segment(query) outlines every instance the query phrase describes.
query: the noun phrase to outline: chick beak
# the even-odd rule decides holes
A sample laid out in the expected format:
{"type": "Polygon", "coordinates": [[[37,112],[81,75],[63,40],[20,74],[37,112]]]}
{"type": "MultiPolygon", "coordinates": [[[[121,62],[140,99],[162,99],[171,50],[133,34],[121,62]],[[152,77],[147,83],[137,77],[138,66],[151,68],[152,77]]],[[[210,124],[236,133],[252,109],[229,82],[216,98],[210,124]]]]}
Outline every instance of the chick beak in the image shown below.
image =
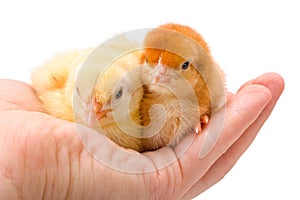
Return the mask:
{"type": "Polygon", "coordinates": [[[154,69],[152,76],[152,82],[153,84],[162,83],[168,83],[170,80],[170,78],[168,74],[168,70],[167,67],[164,66],[160,64],[159,64],[155,66],[154,69]]]}
{"type": "Polygon", "coordinates": [[[96,102],[94,106],[94,110],[93,108],[95,114],[96,114],[97,119],[100,120],[106,117],[107,117],[107,113],[111,112],[113,110],[110,107],[110,105],[106,104],[104,106],[100,103],[96,102]]]}
{"type": "Polygon", "coordinates": [[[112,108],[111,110],[110,105],[106,104],[104,106],[100,103],[95,101],[93,101],[89,104],[88,109],[88,117],[87,122],[89,126],[93,126],[94,125],[100,120],[106,117],[107,117],[107,113],[112,111],[112,108]]]}

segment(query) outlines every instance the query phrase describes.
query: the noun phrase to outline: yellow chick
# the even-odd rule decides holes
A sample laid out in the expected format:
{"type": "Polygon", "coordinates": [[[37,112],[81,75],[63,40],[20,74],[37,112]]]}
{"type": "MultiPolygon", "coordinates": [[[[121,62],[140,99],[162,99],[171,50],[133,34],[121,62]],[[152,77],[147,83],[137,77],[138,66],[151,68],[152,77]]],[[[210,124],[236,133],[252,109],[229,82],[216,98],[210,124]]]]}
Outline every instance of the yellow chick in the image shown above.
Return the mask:
{"type": "Polygon", "coordinates": [[[225,104],[224,85],[224,80],[222,72],[213,60],[207,44],[201,36],[196,31],[189,27],[177,24],[165,24],[149,32],[146,37],[144,42],[145,52],[142,63],[146,62],[148,67],[144,67],[142,77],[145,87],[145,92],[141,107],[142,123],[145,127],[161,121],[162,109],[152,110],[152,118],[148,117],[154,104],[158,104],[164,107],[165,115],[165,123],[160,131],[156,131],[156,135],[152,135],[151,131],[143,133],[149,137],[144,139],[144,144],[149,148],[156,149],[163,146],[168,145],[174,146],[184,134],[193,131],[197,132],[209,122],[211,115],[221,108],[225,104]],[[189,84],[183,84],[184,80],[189,84]],[[183,107],[179,106],[181,101],[183,107]],[[186,113],[181,111],[186,109],[186,113]]]}
{"type": "Polygon", "coordinates": [[[92,48],[80,51],[71,51],[66,53],[58,54],[44,65],[34,69],[32,73],[32,86],[35,89],[40,100],[42,109],[47,113],[53,116],[73,122],[75,121],[96,129],[119,145],[128,148],[141,151],[141,128],[139,108],[143,93],[143,88],[141,85],[140,72],[139,68],[142,51],[131,52],[118,58],[111,62],[113,57],[132,48],[124,37],[117,37],[114,41],[110,42],[104,47],[97,49],[92,48]],[[85,62],[93,60],[93,56],[97,60],[96,67],[85,68],[81,69],[85,62]],[[110,62],[109,66],[101,73],[101,67],[97,65],[110,62]],[[91,93],[84,97],[84,92],[91,93]],[[89,55],[92,58],[88,59],[89,55]]]}

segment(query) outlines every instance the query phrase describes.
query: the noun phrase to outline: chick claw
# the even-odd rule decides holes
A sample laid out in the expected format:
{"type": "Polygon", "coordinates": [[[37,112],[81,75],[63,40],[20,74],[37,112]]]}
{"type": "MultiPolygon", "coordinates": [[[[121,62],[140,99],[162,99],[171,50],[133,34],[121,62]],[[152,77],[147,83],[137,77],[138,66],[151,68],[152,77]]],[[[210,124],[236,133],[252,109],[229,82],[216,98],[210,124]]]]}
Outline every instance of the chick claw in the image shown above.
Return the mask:
{"type": "Polygon", "coordinates": [[[195,129],[195,133],[198,134],[200,131],[201,133],[201,122],[199,122],[196,127],[195,129]]]}
{"type": "Polygon", "coordinates": [[[200,120],[198,124],[197,125],[196,129],[195,130],[196,134],[200,134],[198,133],[201,132],[203,126],[204,127],[208,124],[209,120],[209,117],[206,115],[202,115],[201,117],[200,115],[200,120]]]}
{"type": "Polygon", "coordinates": [[[200,115],[200,120],[201,126],[203,123],[204,126],[208,124],[209,120],[209,119],[208,115],[202,115],[201,117],[200,115]]]}

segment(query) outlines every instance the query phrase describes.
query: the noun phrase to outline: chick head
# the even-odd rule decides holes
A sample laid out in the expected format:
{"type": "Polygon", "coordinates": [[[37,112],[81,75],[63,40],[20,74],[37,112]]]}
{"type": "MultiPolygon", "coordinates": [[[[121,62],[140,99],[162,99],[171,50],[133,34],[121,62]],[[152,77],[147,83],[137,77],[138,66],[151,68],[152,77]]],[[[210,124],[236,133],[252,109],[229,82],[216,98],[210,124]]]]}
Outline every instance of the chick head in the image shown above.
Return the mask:
{"type": "Polygon", "coordinates": [[[145,48],[144,61],[150,65],[153,69],[151,79],[151,83],[168,83],[171,79],[169,70],[175,70],[181,73],[190,83],[193,88],[199,83],[199,79],[205,80],[205,75],[210,67],[213,64],[208,46],[200,34],[199,34],[191,28],[186,26],[175,24],[165,24],[149,32],[146,37],[144,43],[145,48]]]}
{"type": "MultiPolygon", "coordinates": [[[[96,120],[98,123],[102,132],[116,142],[126,147],[129,145],[127,140],[133,140],[132,136],[138,138],[140,133],[140,125],[139,105],[143,95],[143,89],[141,85],[139,67],[139,60],[140,52],[133,52],[120,57],[113,61],[110,65],[100,76],[95,86],[92,103],[93,107],[91,115],[96,116],[96,120]]],[[[136,148],[129,146],[131,148],[136,149],[136,148]]]]}

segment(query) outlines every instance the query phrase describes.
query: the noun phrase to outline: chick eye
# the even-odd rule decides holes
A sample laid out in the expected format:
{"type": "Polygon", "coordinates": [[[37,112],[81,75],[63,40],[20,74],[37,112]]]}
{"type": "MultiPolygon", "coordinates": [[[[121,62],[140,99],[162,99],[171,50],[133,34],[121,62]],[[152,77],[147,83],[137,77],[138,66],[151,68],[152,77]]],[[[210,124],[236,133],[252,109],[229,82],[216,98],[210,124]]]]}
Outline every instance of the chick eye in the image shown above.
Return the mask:
{"type": "Polygon", "coordinates": [[[123,93],[123,89],[124,88],[120,87],[115,95],[115,99],[118,99],[122,97],[123,93]]]}
{"type": "Polygon", "coordinates": [[[189,61],[187,61],[183,63],[181,67],[182,70],[185,70],[189,68],[189,61]]]}

